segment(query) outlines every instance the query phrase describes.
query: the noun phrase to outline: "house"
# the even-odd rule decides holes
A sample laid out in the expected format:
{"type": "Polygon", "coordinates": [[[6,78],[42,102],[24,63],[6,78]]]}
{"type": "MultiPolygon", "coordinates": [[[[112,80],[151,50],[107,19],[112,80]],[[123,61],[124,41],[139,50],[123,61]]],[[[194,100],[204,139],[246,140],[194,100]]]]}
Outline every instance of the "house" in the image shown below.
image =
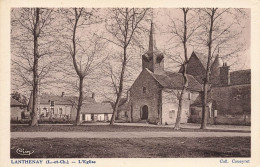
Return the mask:
{"type": "MultiPolygon", "coordinates": [[[[55,119],[72,120],[72,121],[76,120],[77,108],[76,110],[77,105],[78,97],[74,96],[65,96],[65,94],[63,91],[62,95],[54,95],[44,94],[39,97],[39,113],[40,119],[44,120],[55,119]]],[[[80,120],[83,121],[103,121],[110,120],[112,115],[111,106],[110,104],[98,103],[95,99],[95,95],[93,92],[92,97],[84,97],[83,102],[81,109],[80,120]],[[93,120],[92,118],[93,115],[93,120]]]]}
{"type": "MultiPolygon", "coordinates": [[[[113,111],[111,104],[107,103],[84,103],[82,106],[81,110],[80,119],[82,121],[110,121],[112,117],[113,111]]],[[[73,112],[71,116],[74,121],[76,118],[76,112],[73,112]]]]}
{"type": "MultiPolygon", "coordinates": [[[[208,120],[208,123],[213,124],[226,124],[249,125],[251,121],[251,70],[242,70],[230,72],[230,67],[220,59],[217,55],[212,64],[211,68],[210,81],[210,88],[208,93],[207,106],[207,111],[206,115],[208,120]]],[[[206,73],[205,66],[204,58],[197,53],[193,52],[188,62],[187,69],[188,67],[187,74],[193,75],[201,84],[204,84],[202,80],[206,73]],[[200,67],[197,70],[196,67],[200,67]]],[[[201,94],[194,102],[191,106],[191,113],[189,121],[193,123],[201,123],[202,113],[201,94]]]]}
{"type": "MultiPolygon", "coordinates": [[[[156,124],[171,124],[175,123],[177,115],[178,105],[178,98],[180,94],[181,90],[183,86],[183,81],[182,74],[177,72],[170,72],[164,70],[164,57],[163,53],[159,51],[156,47],[154,39],[153,28],[153,22],[151,25],[149,40],[149,48],[147,52],[142,56],[142,71],[134,82],[129,91],[130,91],[129,109],[127,114],[130,122],[138,122],[142,121],[151,123],[156,124]]],[[[182,112],[182,123],[187,122],[190,114],[190,105],[199,95],[199,93],[202,89],[201,84],[196,80],[194,76],[188,74],[188,79],[189,85],[183,99],[185,100],[183,106],[184,112],[182,112]]]]}
{"type": "Polygon", "coordinates": [[[44,94],[40,96],[39,97],[39,112],[40,118],[44,119],[45,118],[60,118],[65,119],[67,120],[71,118],[71,114],[76,105],[77,97],[73,96],[65,96],[65,94],[63,92],[62,95],[54,95],[44,94]]]}
{"type": "Polygon", "coordinates": [[[11,109],[10,107],[11,112],[10,117],[11,115],[11,120],[13,120],[17,121],[22,119],[22,113],[26,111],[27,104],[26,106],[26,104],[23,104],[15,99],[11,97],[10,100],[10,105],[11,109]]]}

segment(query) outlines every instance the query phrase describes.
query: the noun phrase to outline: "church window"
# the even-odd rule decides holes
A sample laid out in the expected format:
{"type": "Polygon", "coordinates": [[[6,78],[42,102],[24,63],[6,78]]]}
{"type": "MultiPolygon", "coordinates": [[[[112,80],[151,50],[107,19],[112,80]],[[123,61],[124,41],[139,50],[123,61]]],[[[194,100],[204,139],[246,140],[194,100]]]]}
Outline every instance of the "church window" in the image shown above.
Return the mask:
{"type": "Polygon", "coordinates": [[[143,94],[146,94],[146,87],[143,87],[143,94]]]}
{"type": "Polygon", "coordinates": [[[169,113],[169,118],[173,118],[175,115],[175,110],[170,110],[169,113]]]}

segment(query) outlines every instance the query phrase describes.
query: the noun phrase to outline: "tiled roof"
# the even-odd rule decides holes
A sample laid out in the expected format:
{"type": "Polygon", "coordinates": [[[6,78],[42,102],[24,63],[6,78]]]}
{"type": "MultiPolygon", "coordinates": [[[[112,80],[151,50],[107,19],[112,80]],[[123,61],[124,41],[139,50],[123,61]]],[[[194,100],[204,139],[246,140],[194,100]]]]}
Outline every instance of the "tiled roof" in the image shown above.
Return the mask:
{"type": "Polygon", "coordinates": [[[110,103],[86,103],[82,105],[81,109],[81,113],[94,114],[102,114],[106,113],[111,114],[113,113],[113,111],[112,107],[110,103]]]}
{"type": "Polygon", "coordinates": [[[247,84],[251,84],[251,70],[249,69],[247,70],[242,70],[230,72],[230,85],[236,85],[247,84]]]}
{"type": "MultiPolygon", "coordinates": [[[[158,75],[160,74],[155,74],[150,71],[147,68],[147,70],[154,78],[154,79],[158,81],[161,86],[172,89],[182,89],[184,80],[183,81],[183,77],[181,73],[174,72],[164,71],[164,74],[158,75]]],[[[201,91],[201,85],[193,76],[189,75],[187,75],[188,77],[188,89],[191,90],[197,91],[201,91]]]]}
{"type": "MultiPolygon", "coordinates": [[[[191,105],[192,106],[202,107],[202,93],[200,93],[198,97],[197,95],[197,97],[193,102],[191,105]]],[[[207,97],[207,104],[211,103],[213,100],[211,97],[211,91],[209,91],[207,97]]]]}
{"type": "Polygon", "coordinates": [[[11,98],[10,103],[11,106],[25,106],[27,105],[23,104],[15,99],[11,98]]]}
{"type": "MultiPolygon", "coordinates": [[[[78,97],[74,96],[66,96],[50,95],[43,95],[39,97],[40,103],[41,104],[50,104],[50,101],[54,101],[56,103],[54,104],[65,105],[72,105],[76,103],[77,103],[78,99],[78,97]]],[[[96,101],[93,98],[89,97],[84,97],[83,103],[90,102],[94,103],[96,101]]]]}

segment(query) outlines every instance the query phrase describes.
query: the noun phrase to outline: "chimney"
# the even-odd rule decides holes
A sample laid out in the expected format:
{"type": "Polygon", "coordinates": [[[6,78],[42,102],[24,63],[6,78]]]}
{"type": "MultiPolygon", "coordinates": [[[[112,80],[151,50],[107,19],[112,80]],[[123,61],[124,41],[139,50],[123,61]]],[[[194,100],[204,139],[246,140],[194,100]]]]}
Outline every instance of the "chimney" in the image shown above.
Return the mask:
{"type": "Polygon", "coordinates": [[[65,93],[66,92],[62,92],[61,98],[62,97],[64,97],[65,93]]]}
{"type": "Polygon", "coordinates": [[[221,86],[225,86],[230,85],[230,74],[229,70],[230,66],[227,66],[227,63],[223,63],[223,65],[224,66],[220,67],[220,84],[221,86]]]}
{"type": "Polygon", "coordinates": [[[95,99],[95,93],[93,91],[92,95],[92,99],[96,100],[95,99]]]}

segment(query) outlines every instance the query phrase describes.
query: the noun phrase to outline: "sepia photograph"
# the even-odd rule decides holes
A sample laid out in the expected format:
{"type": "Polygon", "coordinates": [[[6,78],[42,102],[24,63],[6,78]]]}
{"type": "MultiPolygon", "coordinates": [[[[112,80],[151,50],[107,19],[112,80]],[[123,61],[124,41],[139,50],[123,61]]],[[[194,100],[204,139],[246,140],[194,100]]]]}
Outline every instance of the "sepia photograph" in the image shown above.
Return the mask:
{"type": "Polygon", "coordinates": [[[19,7],[10,9],[10,90],[10,157],[14,163],[21,163],[14,159],[49,158],[231,158],[251,158],[251,65],[250,61],[251,47],[251,8],[132,8],[128,7],[118,8],[87,8],[83,7],[71,8],[19,7]]]}

